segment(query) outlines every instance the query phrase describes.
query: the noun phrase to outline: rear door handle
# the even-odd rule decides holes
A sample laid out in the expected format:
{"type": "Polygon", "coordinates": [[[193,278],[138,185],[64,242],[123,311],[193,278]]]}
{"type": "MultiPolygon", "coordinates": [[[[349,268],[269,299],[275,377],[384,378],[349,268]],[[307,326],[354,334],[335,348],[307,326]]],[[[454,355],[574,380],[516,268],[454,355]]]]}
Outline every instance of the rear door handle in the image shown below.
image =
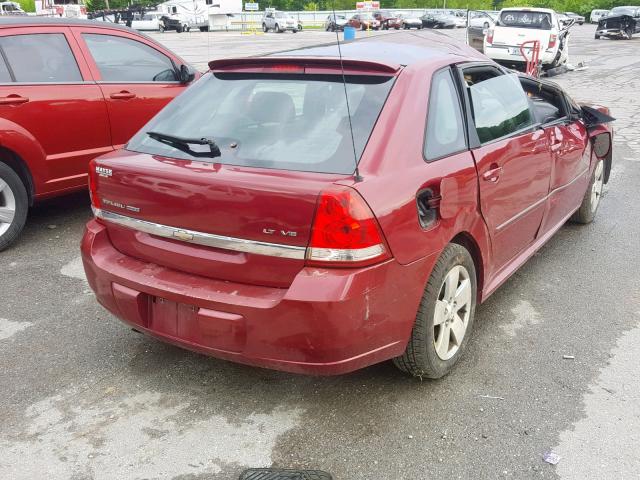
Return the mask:
{"type": "Polygon", "coordinates": [[[17,105],[29,102],[29,98],[20,96],[20,95],[15,94],[11,94],[13,95],[9,95],[6,97],[0,97],[0,105],[17,105]]]}
{"type": "Polygon", "coordinates": [[[110,98],[115,99],[123,99],[123,100],[135,98],[136,94],[127,91],[123,91],[115,93],[110,93],[110,98]]]}
{"type": "Polygon", "coordinates": [[[496,164],[492,164],[489,170],[482,174],[483,180],[495,183],[499,180],[499,178],[502,173],[503,167],[499,166],[496,164]]]}

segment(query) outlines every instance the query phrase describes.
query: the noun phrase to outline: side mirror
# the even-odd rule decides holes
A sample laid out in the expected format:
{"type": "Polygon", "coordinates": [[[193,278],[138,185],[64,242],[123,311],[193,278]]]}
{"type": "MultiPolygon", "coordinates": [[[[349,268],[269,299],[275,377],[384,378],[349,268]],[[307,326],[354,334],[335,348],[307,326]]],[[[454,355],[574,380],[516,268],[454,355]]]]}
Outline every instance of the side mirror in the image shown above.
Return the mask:
{"type": "Polygon", "coordinates": [[[607,158],[611,151],[612,144],[610,132],[606,131],[607,132],[600,133],[596,135],[592,138],[593,146],[593,151],[596,157],[601,160],[607,158]]]}
{"type": "Polygon", "coordinates": [[[189,65],[182,64],[180,68],[179,80],[181,84],[186,84],[192,82],[195,78],[196,71],[189,65]]]}

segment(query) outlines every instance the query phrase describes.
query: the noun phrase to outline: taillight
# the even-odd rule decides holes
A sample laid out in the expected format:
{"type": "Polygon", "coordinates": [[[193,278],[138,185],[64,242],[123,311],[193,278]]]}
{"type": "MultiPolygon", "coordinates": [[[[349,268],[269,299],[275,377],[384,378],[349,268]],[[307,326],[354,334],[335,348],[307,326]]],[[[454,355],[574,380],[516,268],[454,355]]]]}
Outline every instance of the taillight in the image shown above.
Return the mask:
{"type": "Polygon", "coordinates": [[[379,225],[373,213],[364,200],[356,191],[348,187],[336,187],[321,192],[318,202],[309,245],[307,252],[307,264],[318,266],[340,266],[345,267],[370,265],[390,258],[390,254],[379,225]]]}
{"type": "Polygon", "coordinates": [[[101,203],[97,193],[97,180],[98,174],[96,170],[96,164],[93,158],[89,163],[89,170],[88,174],[89,190],[92,207],[99,209],[101,208],[101,203]]]}
{"type": "Polygon", "coordinates": [[[548,46],[549,49],[555,47],[557,40],[557,35],[555,34],[550,34],[548,46]]]}
{"type": "Polygon", "coordinates": [[[494,31],[493,29],[488,29],[486,35],[486,41],[488,44],[492,44],[493,43],[494,31]]]}

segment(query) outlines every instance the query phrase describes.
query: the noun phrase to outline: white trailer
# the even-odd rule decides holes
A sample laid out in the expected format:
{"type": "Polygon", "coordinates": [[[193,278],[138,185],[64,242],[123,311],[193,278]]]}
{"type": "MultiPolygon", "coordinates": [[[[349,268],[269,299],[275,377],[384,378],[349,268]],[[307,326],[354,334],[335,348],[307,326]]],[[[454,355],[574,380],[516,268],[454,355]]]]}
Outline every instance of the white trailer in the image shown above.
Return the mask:
{"type": "Polygon", "coordinates": [[[74,18],[87,19],[87,9],[84,0],[35,0],[35,7],[36,15],[41,16],[48,16],[68,18],[74,18]]]}
{"type": "Polygon", "coordinates": [[[198,28],[202,31],[210,30],[208,28],[223,28],[229,24],[229,19],[231,14],[242,12],[242,0],[170,0],[158,5],[157,9],[165,13],[174,18],[178,18],[184,24],[192,28],[198,28]]]}

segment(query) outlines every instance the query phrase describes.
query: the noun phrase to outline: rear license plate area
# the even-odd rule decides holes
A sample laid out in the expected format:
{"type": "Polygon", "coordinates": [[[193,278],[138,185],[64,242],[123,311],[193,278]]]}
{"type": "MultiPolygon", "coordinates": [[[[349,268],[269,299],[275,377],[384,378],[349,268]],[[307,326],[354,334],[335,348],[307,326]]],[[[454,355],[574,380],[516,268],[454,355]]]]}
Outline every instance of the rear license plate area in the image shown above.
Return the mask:
{"type": "Polygon", "coordinates": [[[150,328],[159,333],[170,336],[186,339],[192,339],[197,336],[198,327],[197,316],[197,308],[194,306],[175,302],[159,297],[153,297],[151,301],[151,315],[150,328]]]}

